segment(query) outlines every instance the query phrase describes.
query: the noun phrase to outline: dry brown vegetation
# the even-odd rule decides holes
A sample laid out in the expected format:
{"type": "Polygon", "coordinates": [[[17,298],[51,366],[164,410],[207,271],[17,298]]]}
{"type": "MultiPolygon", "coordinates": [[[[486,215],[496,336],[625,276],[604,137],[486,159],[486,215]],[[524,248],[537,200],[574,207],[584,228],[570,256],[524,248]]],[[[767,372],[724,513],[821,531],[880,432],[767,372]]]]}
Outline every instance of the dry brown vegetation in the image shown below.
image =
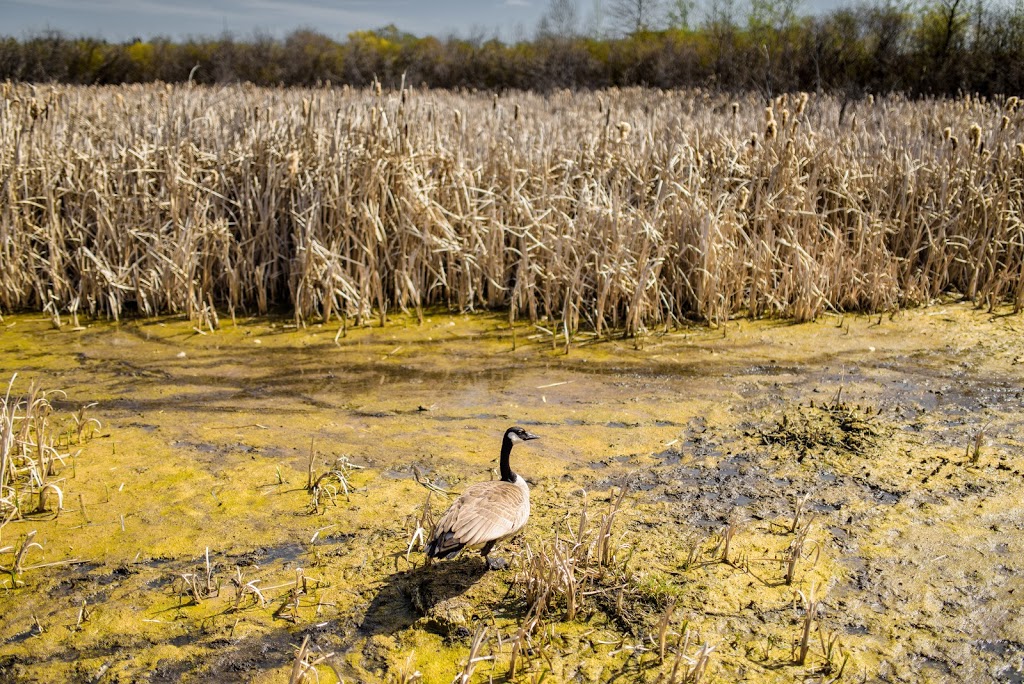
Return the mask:
{"type": "Polygon", "coordinates": [[[593,93],[483,95],[423,90],[278,90],[241,86],[37,87],[7,84],[0,105],[0,231],[3,244],[0,310],[48,310],[57,325],[83,311],[98,317],[182,312],[213,328],[220,313],[260,313],[286,307],[299,319],[384,318],[389,309],[509,307],[510,318],[549,319],[563,331],[623,329],[629,333],[690,316],[716,323],[736,314],[783,315],[806,321],[827,310],[881,311],[921,303],[952,289],[984,305],[1009,300],[1019,310],[1024,301],[1024,108],[1010,101],[878,99],[847,105],[833,97],[730,98],[699,91],[616,90],[593,93]]]}
{"type": "MultiPolygon", "coordinates": [[[[25,532],[15,544],[4,544],[4,528],[13,521],[56,518],[64,509],[67,481],[74,473],[73,462],[80,450],[76,448],[92,435],[99,422],[85,417],[89,406],[82,407],[74,414],[56,412],[50,398],[63,393],[56,391],[44,391],[33,383],[24,398],[12,394],[15,376],[10,381],[0,399],[0,562],[0,585],[9,589],[22,584],[20,577],[28,569],[78,562],[74,560],[53,563],[27,563],[28,558],[35,550],[42,551],[44,546],[35,541],[36,530],[25,532]]],[[[81,515],[85,515],[84,505],[79,497],[81,515]]]]}
{"type": "Polygon", "coordinates": [[[0,400],[0,530],[9,521],[36,514],[52,513],[57,516],[64,508],[64,491],[66,478],[73,468],[73,460],[78,454],[76,447],[91,435],[100,422],[85,416],[89,406],[82,407],[74,414],[57,413],[51,402],[51,396],[63,394],[58,391],[44,391],[33,383],[25,397],[12,396],[13,376],[0,400]]]}

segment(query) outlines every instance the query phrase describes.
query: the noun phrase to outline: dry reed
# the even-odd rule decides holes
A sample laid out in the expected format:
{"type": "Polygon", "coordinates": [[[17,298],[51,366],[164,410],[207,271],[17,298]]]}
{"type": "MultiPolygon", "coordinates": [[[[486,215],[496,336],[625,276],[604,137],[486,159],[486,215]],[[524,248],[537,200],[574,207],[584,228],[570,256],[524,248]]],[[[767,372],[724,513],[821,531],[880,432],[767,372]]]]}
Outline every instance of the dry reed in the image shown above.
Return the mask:
{"type": "Polygon", "coordinates": [[[10,521],[44,513],[52,509],[55,517],[64,509],[66,478],[63,474],[80,450],[75,448],[91,437],[98,421],[86,417],[87,405],[69,416],[55,411],[50,397],[63,396],[63,392],[42,390],[34,384],[30,385],[24,398],[12,395],[16,374],[11,379],[0,403],[0,540],[3,527],[10,521]]]}
{"type": "Polygon", "coordinates": [[[806,321],[828,310],[884,311],[925,302],[952,290],[982,305],[1024,304],[1024,111],[976,98],[918,101],[892,96],[851,104],[830,96],[802,96],[792,113],[781,100],[767,110],[754,94],[737,100],[705,91],[611,90],[598,93],[479,95],[426,90],[262,89],[246,85],[207,88],[163,85],[92,87],[7,85],[0,110],[0,308],[47,311],[56,327],[88,315],[183,313],[209,331],[219,326],[218,312],[264,313],[283,306],[303,320],[384,321],[388,312],[441,305],[460,310],[508,307],[511,319],[550,320],[569,340],[580,328],[636,334],[690,316],[717,323],[737,314],[782,315],[806,321]]]}

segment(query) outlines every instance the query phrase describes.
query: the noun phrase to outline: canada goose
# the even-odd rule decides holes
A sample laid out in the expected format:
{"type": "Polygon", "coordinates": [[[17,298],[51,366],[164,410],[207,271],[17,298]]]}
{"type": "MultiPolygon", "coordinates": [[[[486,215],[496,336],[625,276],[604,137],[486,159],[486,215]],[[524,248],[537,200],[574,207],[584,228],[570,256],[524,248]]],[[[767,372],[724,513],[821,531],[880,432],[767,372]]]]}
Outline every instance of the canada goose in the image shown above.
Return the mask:
{"type": "Polygon", "coordinates": [[[483,544],[481,552],[489,569],[503,569],[508,563],[502,559],[490,559],[489,554],[496,542],[514,534],[524,526],[530,514],[529,490],[526,480],[511,470],[509,463],[510,452],[515,443],[539,438],[520,427],[511,427],[505,432],[500,453],[500,480],[472,484],[447,510],[436,526],[426,549],[427,557],[451,558],[467,546],[483,544]]]}

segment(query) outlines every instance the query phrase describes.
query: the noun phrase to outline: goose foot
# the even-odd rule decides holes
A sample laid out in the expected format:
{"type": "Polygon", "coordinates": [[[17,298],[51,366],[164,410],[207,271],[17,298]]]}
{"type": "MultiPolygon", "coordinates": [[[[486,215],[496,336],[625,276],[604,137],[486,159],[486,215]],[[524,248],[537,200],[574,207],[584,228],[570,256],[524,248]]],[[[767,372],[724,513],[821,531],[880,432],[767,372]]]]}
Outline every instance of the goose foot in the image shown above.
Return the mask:
{"type": "Polygon", "coordinates": [[[488,570],[505,570],[508,566],[508,561],[503,558],[493,558],[488,556],[484,558],[488,570]]]}

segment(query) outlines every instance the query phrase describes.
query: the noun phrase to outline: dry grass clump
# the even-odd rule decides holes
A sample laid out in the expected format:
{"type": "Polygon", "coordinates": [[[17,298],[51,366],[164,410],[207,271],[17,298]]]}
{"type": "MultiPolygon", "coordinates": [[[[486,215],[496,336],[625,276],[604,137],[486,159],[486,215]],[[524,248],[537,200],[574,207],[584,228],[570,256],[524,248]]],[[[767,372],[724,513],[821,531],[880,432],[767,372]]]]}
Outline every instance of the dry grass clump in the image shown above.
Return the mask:
{"type": "MultiPolygon", "coordinates": [[[[85,406],[69,416],[56,413],[49,398],[62,392],[42,390],[33,383],[24,397],[11,396],[15,380],[13,375],[0,402],[0,543],[3,539],[3,529],[12,521],[43,517],[57,517],[64,509],[67,469],[73,470],[73,461],[80,451],[74,448],[91,437],[99,422],[85,416],[89,406],[85,406]]],[[[20,537],[16,544],[0,545],[0,559],[9,558],[0,564],[0,573],[8,576],[0,585],[10,589],[22,585],[21,575],[27,570],[81,562],[76,559],[47,562],[28,563],[30,553],[44,551],[44,546],[36,540],[37,530],[31,530],[20,537]]],[[[79,495],[81,510],[84,517],[84,503],[79,495]]]]}
{"type": "Polygon", "coordinates": [[[352,487],[349,481],[351,471],[363,468],[354,464],[344,455],[337,457],[331,466],[324,472],[315,477],[315,453],[311,439],[309,459],[308,464],[306,489],[310,494],[309,512],[322,516],[327,501],[336,506],[338,496],[344,494],[346,501],[350,501],[350,491],[352,487]]]}
{"type": "Polygon", "coordinates": [[[523,588],[528,607],[537,609],[538,619],[559,604],[564,608],[564,619],[575,620],[586,597],[615,592],[628,585],[628,547],[613,535],[613,523],[620,513],[625,492],[624,488],[617,494],[610,495],[607,509],[593,525],[585,502],[577,525],[568,528],[566,537],[557,531],[553,539],[547,540],[535,549],[527,544],[522,561],[522,569],[517,580],[523,588]]]}
{"type": "Polygon", "coordinates": [[[246,85],[206,88],[160,85],[99,88],[9,84],[0,106],[0,308],[48,311],[56,326],[83,313],[116,318],[126,314],[184,313],[211,330],[219,324],[218,311],[257,313],[284,306],[299,318],[382,320],[393,309],[507,307],[514,318],[554,320],[568,336],[581,329],[638,331],[689,316],[717,322],[739,313],[811,319],[826,310],[891,310],[955,291],[981,304],[1024,306],[1024,125],[1024,112],[984,99],[909,101],[896,95],[851,105],[830,96],[779,97],[767,104],[751,95],[738,101],[705,91],[614,90],[596,93],[490,95],[418,90],[262,89],[246,85]]]}
{"type": "Polygon", "coordinates": [[[64,394],[58,391],[44,391],[34,384],[29,387],[27,395],[21,398],[11,395],[16,375],[11,379],[0,403],[0,530],[11,521],[52,511],[56,517],[64,508],[66,481],[65,471],[73,467],[73,460],[81,450],[75,448],[90,437],[100,422],[85,416],[89,406],[84,406],[72,415],[56,414],[50,397],[64,394]]]}
{"type": "Polygon", "coordinates": [[[585,502],[578,522],[535,548],[527,545],[516,580],[523,592],[527,609],[518,629],[510,640],[508,677],[513,679],[524,658],[547,658],[551,633],[543,627],[558,621],[590,620],[596,612],[604,613],[621,635],[618,641],[596,643],[614,646],[613,654],[625,651],[637,655],[654,652],[664,666],[668,682],[699,682],[706,671],[713,647],[706,643],[697,648],[693,632],[685,622],[677,633],[670,628],[675,599],[670,599],[661,619],[656,619],[655,600],[630,569],[631,549],[613,529],[615,520],[622,512],[624,490],[610,494],[607,509],[592,520],[585,502]]]}

